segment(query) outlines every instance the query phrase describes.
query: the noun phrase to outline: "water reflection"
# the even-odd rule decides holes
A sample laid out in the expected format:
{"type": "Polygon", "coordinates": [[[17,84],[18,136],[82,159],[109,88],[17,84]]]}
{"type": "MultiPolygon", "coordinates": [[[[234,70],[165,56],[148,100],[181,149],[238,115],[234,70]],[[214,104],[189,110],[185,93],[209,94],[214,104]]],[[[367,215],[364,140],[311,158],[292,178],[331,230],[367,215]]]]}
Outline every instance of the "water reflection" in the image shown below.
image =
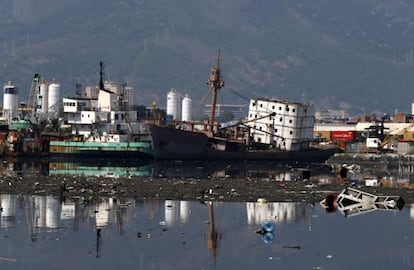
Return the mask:
{"type": "Polygon", "coordinates": [[[412,204],[410,208],[410,214],[411,220],[413,220],[414,222],[414,204],[412,204]]]}
{"type": "Polygon", "coordinates": [[[247,215],[249,224],[260,224],[268,220],[274,220],[278,223],[299,221],[306,218],[308,213],[309,206],[301,203],[285,203],[281,202],[269,203],[257,203],[247,202],[247,215]]]}
{"type": "MultiPolygon", "coordinates": [[[[0,165],[0,176],[24,176],[28,177],[37,176],[81,175],[85,176],[108,177],[116,178],[123,177],[148,177],[177,179],[182,178],[204,179],[213,178],[244,178],[267,179],[278,181],[294,181],[310,179],[315,183],[324,184],[339,183],[338,175],[333,168],[323,164],[283,164],[268,162],[216,162],[212,161],[206,162],[179,162],[168,161],[155,163],[144,160],[111,160],[105,159],[61,161],[53,161],[36,159],[34,160],[4,160],[0,165]]],[[[412,175],[407,176],[404,172],[393,174],[375,171],[375,168],[354,169],[351,165],[348,170],[346,176],[347,181],[356,185],[379,185],[393,187],[413,185],[412,175]]]]}
{"type": "Polygon", "coordinates": [[[256,268],[307,269],[408,269],[414,268],[414,218],[412,205],[397,212],[387,212],[379,211],[345,220],[340,213],[325,214],[323,207],[300,203],[240,203],[196,202],[168,200],[164,201],[110,198],[102,198],[96,201],[79,200],[67,202],[52,196],[20,195],[1,194],[0,199],[1,210],[0,249],[0,267],[10,269],[76,269],[98,267],[103,270],[120,268],[125,269],[248,269],[256,268]],[[275,223],[273,243],[265,244],[256,232],[266,220],[275,223]]]}
{"type": "Polygon", "coordinates": [[[280,164],[269,162],[217,162],[211,161],[207,162],[183,162],[177,161],[151,162],[144,160],[121,160],[123,159],[114,160],[102,159],[70,161],[52,161],[36,159],[34,160],[4,160],[0,165],[0,175],[6,176],[71,175],[100,176],[117,178],[120,177],[143,176],[169,178],[204,178],[227,177],[242,177],[269,178],[278,181],[291,181],[307,179],[318,176],[322,181],[334,177],[329,166],[321,164],[280,164]]]}

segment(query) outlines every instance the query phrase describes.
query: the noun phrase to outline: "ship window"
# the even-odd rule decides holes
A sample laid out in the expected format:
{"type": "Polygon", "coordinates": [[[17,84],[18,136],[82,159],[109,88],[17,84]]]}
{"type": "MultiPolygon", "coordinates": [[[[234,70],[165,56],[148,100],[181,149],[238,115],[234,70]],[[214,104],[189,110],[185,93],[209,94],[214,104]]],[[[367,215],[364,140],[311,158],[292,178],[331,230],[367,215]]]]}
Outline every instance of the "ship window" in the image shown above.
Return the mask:
{"type": "Polygon", "coordinates": [[[251,113],[249,117],[252,118],[252,114],[251,113]]]}
{"type": "Polygon", "coordinates": [[[306,114],[307,110],[307,109],[305,109],[304,111],[306,114]]]}
{"type": "Polygon", "coordinates": [[[292,123],[292,120],[290,118],[289,123],[292,123]]]}
{"type": "Polygon", "coordinates": [[[115,114],[115,120],[118,120],[118,114],[115,114]]]}
{"type": "Polygon", "coordinates": [[[283,142],[284,147],[286,144],[286,142],[283,142]]]}
{"type": "Polygon", "coordinates": [[[286,107],[286,111],[289,111],[289,107],[286,107]]]}
{"type": "Polygon", "coordinates": [[[255,118],[257,118],[257,114],[255,114],[255,118]]]}
{"type": "Polygon", "coordinates": [[[293,132],[292,131],[289,132],[292,136],[293,132]]]}
{"type": "Polygon", "coordinates": [[[259,130],[262,130],[262,127],[260,125],[259,130]]]}
{"type": "Polygon", "coordinates": [[[260,107],[263,107],[263,105],[264,104],[260,103],[260,107]]]}
{"type": "Polygon", "coordinates": [[[282,107],[279,107],[279,110],[282,110],[282,107]]]}
{"type": "Polygon", "coordinates": [[[260,143],[261,142],[261,138],[259,136],[258,138],[258,142],[260,143]]]}
{"type": "Polygon", "coordinates": [[[275,108],[274,104],[272,107],[273,111],[275,108]]]}
{"type": "Polygon", "coordinates": [[[284,121],[283,120],[281,116],[280,118],[280,122],[284,121]]]}
{"type": "Polygon", "coordinates": [[[292,112],[295,112],[295,109],[293,107],[292,112]]]}
{"type": "Polygon", "coordinates": [[[252,102],[252,106],[255,106],[257,104],[254,102],[252,102]]]}
{"type": "Polygon", "coordinates": [[[277,133],[278,129],[274,129],[274,132],[277,133]]]}

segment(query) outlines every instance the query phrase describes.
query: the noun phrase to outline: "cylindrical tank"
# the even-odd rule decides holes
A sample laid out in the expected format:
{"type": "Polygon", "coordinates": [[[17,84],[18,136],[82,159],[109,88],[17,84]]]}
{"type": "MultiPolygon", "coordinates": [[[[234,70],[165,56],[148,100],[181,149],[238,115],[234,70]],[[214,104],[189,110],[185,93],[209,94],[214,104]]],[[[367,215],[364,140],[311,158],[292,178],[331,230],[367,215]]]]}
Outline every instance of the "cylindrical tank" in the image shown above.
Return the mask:
{"type": "Polygon", "coordinates": [[[40,92],[38,98],[38,105],[40,105],[39,111],[42,113],[47,113],[48,111],[48,98],[49,100],[48,93],[48,86],[46,83],[42,83],[40,86],[40,92]]]}
{"type": "Polygon", "coordinates": [[[181,106],[179,94],[177,93],[176,89],[171,89],[167,96],[167,112],[166,110],[167,115],[171,115],[173,118],[173,120],[181,120],[181,106]]]}
{"type": "Polygon", "coordinates": [[[182,101],[182,121],[191,121],[192,119],[192,112],[191,114],[192,108],[192,101],[190,97],[189,98],[186,94],[182,101]]]}
{"type": "Polygon", "coordinates": [[[51,83],[48,88],[48,112],[51,113],[56,113],[59,111],[60,97],[60,84],[56,83],[51,83]]]}
{"type": "Polygon", "coordinates": [[[17,87],[12,84],[12,82],[8,82],[4,87],[3,106],[3,115],[5,119],[10,120],[18,116],[18,91],[17,87]]]}

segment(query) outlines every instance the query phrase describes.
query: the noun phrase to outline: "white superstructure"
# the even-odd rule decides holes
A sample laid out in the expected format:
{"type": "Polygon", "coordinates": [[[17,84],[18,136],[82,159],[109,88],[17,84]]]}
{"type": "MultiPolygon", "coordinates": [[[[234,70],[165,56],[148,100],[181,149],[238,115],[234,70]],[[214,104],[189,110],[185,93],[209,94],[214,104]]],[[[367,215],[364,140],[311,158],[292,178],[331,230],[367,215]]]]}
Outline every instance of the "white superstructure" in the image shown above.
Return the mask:
{"type": "Polygon", "coordinates": [[[146,126],[142,122],[138,120],[138,111],[128,110],[129,104],[128,95],[122,95],[123,90],[115,89],[111,83],[111,90],[103,89],[96,89],[89,87],[86,88],[86,95],[70,98],[63,98],[63,108],[67,118],[67,123],[71,125],[73,135],[82,135],[84,141],[108,142],[138,141],[140,135],[147,133],[146,126]],[[121,97],[118,93],[122,93],[121,97]]]}
{"type": "Polygon", "coordinates": [[[284,150],[293,151],[302,150],[308,148],[313,136],[315,117],[315,112],[313,106],[309,104],[290,102],[278,100],[258,99],[250,99],[248,118],[246,123],[251,129],[251,135],[254,141],[258,143],[273,144],[276,148],[284,150]]]}

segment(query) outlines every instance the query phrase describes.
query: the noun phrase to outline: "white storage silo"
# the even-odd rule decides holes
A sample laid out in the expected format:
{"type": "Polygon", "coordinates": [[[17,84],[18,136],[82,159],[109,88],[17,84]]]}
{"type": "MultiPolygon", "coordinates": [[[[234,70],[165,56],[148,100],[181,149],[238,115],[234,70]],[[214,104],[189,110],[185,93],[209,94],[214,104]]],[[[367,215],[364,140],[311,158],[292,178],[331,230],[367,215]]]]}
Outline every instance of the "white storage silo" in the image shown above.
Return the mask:
{"type": "Polygon", "coordinates": [[[10,120],[18,116],[18,91],[17,87],[12,84],[12,82],[8,82],[4,87],[3,106],[3,115],[5,119],[10,120]]]}
{"type": "Polygon", "coordinates": [[[178,94],[175,88],[171,89],[167,96],[167,109],[166,111],[167,115],[171,115],[173,120],[181,120],[181,99],[179,93],[178,94]]]}
{"type": "Polygon", "coordinates": [[[182,101],[182,121],[191,121],[192,119],[192,112],[191,114],[192,108],[192,102],[191,98],[187,95],[186,94],[182,101]]]}
{"type": "Polygon", "coordinates": [[[38,109],[39,112],[43,113],[47,113],[48,111],[48,86],[46,83],[42,83],[40,86],[40,92],[38,98],[38,105],[40,105],[40,107],[38,109]]]}
{"type": "Polygon", "coordinates": [[[60,94],[60,85],[57,83],[51,83],[48,88],[48,110],[49,114],[53,114],[53,113],[57,114],[59,112],[60,94]]]}

